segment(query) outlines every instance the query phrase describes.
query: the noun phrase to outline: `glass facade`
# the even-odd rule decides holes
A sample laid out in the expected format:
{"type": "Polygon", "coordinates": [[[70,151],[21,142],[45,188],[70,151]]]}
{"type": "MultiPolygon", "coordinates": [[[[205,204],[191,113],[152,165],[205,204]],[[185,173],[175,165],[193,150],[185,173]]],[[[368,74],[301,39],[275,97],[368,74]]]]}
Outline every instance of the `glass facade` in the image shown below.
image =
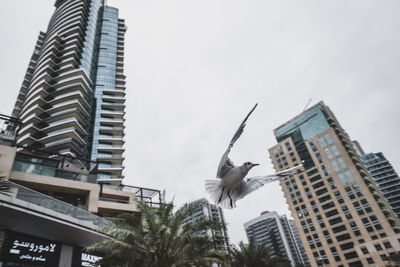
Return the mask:
{"type": "Polygon", "coordinates": [[[311,109],[278,128],[274,130],[275,137],[279,140],[284,139],[283,136],[287,136],[294,132],[299,130],[303,139],[308,140],[317,135],[325,131],[330,128],[326,115],[323,109],[320,105],[318,105],[311,109]]]}
{"type": "Polygon", "coordinates": [[[117,57],[118,23],[118,9],[106,6],[104,8],[99,49],[96,80],[95,87],[95,98],[96,104],[94,124],[92,147],[92,151],[91,156],[92,160],[96,160],[98,156],[99,139],[101,124],[100,119],[101,121],[103,106],[103,88],[111,89],[115,88],[116,71],[117,57]]]}

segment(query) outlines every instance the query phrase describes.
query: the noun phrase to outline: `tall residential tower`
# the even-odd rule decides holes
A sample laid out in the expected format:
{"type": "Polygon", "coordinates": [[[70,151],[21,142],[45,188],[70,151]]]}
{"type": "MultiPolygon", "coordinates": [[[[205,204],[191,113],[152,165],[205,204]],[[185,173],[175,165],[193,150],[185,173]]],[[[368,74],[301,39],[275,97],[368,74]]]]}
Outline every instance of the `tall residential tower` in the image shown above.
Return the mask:
{"type": "Polygon", "coordinates": [[[300,265],[309,266],[308,260],[296,229],[293,220],[288,220],[286,216],[280,216],[275,212],[270,212],[266,211],[261,213],[261,215],[245,223],[244,226],[248,240],[252,240],[257,246],[261,244],[266,244],[273,254],[280,255],[290,261],[292,266],[300,265]]]}
{"type": "Polygon", "coordinates": [[[360,154],[361,159],[367,168],[375,182],[378,186],[382,193],[385,198],[390,205],[396,215],[400,220],[400,178],[396,172],[392,165],[381,152],[376,153],[364,153],[360,154]]]}
{"type": "Polygon", "coordinates": [[[278,144],[268,150],[274,166],[277,172],[302,163],[305,171],[280,182],[309,259],[312,266],[383,266],[387,264],[387,259],[390,254],[400,250],[400,233],[399,221],[385,200],[357,153],[348,136],[331,111],[324,103],[320,102],[274,130],[275,136],[278,144]]]}
{"type": "Polygon", "coordinates": [[[197,210],[187,218],[186,218],[183,225],[189,225],[196,222],[200,220],[215,220],[221,224],[221,229],[214,231],[209,230],[209,231],[198,233],[200,235],[208,236],[214,240],[215,248],[216,250],[227,253],[229,245],[229,240],[227,232],[226,225],[222,209],[216,205],[212,204],[208,201],[203,198],[196,201],[196,202],[201,204],[197,210]]]}
{"type": "Polygon", "coordinates": [[[104,5],[104,0],[56,0],[55,5],[55,12],[51,18],[46,32],[40,33],[19,94],[12,115],[20,119],[22,123],[18,133],[17,144],[56,153],[98,161],[98,179],[109,179],[118,183],[122,177],[125,96],[125,77],[123,73],[124,59],[124,34],[126,30],[124,20],[118,18],[118,9],[104,5]]]}

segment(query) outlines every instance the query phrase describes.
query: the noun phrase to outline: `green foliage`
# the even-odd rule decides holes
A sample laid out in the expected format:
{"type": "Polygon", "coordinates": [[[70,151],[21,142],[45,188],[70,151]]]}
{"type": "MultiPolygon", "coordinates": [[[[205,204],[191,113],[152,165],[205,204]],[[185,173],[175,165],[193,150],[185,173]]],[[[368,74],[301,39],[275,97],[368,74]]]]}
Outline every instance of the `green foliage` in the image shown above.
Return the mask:
{"type": "Polygon", "coordinates": [[[289,260],[284,259],[277,255],[272,255],[268,247],[263,244],[256,246],[252,240],[249,244],[245,244],[242,242],[239,243],[239,250],[235,247],[231,247],[230,252],[230,256],[228,260],[231,267],[291,267],[289,260]]]}
{"type": "Polygon", "coordinates": [[[224,259],[224,255],[214,250],[215,242],[220,242],[217,240],[212,240],[206,236],[197,234],[202,231],[215,230],[220,229],[221,225],[217,221],[202,220],[187,226],[183,226],[184,220],[203,204],[200,202],[188,203],[173,213],[173,203],[163,204],[159,209],[155,209],[141,202],[138,205],[141,217],[136,214],[125,214],[116,218],[114,225],[108,227],[103,230],[110,238],[95,244],[87,248],[88,252],[95,253],[104,257],[100,262],[101,266],[105,266],[126,267],[130,266],[155,267],[162,267],[211,266],[212,263],[222,263],[224,259]]]}
{"type": "Polygon", "coordinates": [[[388,259],[390,263],[390,264],[386,266],[389,267],[399,267],[400,265],[400,252],[397,252],[393,254],[388,257],[388,259]]]}

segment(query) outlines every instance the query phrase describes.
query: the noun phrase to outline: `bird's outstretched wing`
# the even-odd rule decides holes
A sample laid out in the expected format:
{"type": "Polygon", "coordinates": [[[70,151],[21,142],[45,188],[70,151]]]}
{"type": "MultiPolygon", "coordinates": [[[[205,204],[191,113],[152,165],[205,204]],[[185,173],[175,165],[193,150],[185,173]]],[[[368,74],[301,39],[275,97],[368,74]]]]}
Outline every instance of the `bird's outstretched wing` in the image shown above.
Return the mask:
{"type": "Polygon", "coordinates": [[[234,167],[234,166],[233,162],[229,159],[228,155],[235,142],[236,142],[241,135],[244,129],[247,120],[253,111],[254,111],[258,104],[255,104],[255,105],[245,118],[235,133],[232,139],[231,140],[229,145],[227,149],[223,155],[219,164],[217,172],[217,178],[221,178],[225,176],[225,175],[230,169],[234,167]]]}
{"type": "Polygon", "coordinates": [[[262,176],[258,176],[250,178],[249,177],[246,181],[242,181],[237,187],[232,190],[231,195],[234,201],[235,201],[242,198],[261,187],[266,184],[275,181],[282,180],[298,172],[298,171],[302,166],[302,165],[291,168],[284,171],[279,172],[272,175],[262,176]]]}

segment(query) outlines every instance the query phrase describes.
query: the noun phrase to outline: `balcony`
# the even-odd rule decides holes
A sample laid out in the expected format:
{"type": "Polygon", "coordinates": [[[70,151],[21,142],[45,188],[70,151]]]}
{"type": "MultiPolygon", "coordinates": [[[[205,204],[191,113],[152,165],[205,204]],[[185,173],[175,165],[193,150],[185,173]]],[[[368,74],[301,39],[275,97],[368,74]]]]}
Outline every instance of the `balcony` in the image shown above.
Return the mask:
{"type": "Polygon", "coordinates": [[[121,146],[123,145],[115,145],[103,144],[99,144],[97,149],[100,150],[113,150],[122,151],[126,150],[121,146]]]}
{"type": "MultiPolygon", "coordinates": [[[[106,219],[69,204],[56,199],[25,187],[15,183],[7,181],[10,187],[10,191],[9,196],[12,199],[16,199],[28,203],[31,205],[37,206],[51,211],[72,218],[89,226],[93,229],[97,228],[111,225],[110,221],[106,219]]],[[[62,218],[62,216],[57,215],[56,218],[62,218]]],[[[36,207],[35,210],[39,210],[36,207]]]]}
{"type": "Polygon", "coordinates": [[[101,163],[99,163],[98,166],[98,170],[101,171],[122,171],[124,168],[124,166],[120,165],[116,165],[101,163]]]}
{"type": "Polygon", "coordinates": [[[93,183],[97,183],[97,176],[94,174],[87,174],[74,172],[52,167],[39,164],[26,162],[15,160],[12,169],[14,171],[22,172],[32,174],[47,176],[60,178],[72,180],[77,181],[93,183]]]}

